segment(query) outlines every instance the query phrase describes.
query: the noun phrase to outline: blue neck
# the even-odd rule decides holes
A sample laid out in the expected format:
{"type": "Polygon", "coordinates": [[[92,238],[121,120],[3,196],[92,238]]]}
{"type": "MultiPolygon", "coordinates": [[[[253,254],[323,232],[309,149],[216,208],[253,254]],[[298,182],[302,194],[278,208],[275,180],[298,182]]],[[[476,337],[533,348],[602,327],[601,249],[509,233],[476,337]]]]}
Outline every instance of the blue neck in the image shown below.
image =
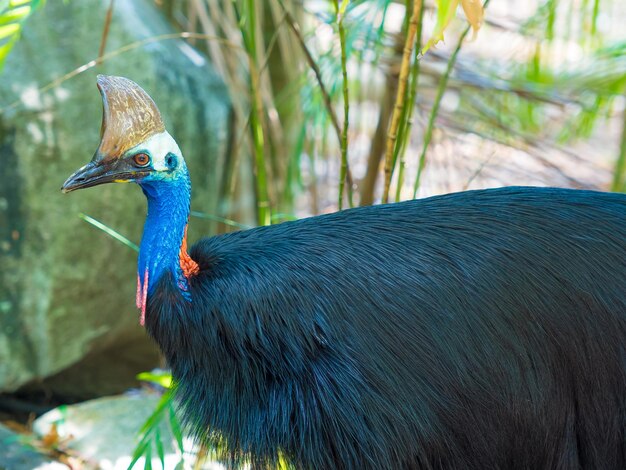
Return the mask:
{"type": "Polygon", "coordinates": [[[191,186],[188,172],[183,162],[181,167],[171,178],[155,180],[144,180],[139,183],[148,201],[148,210],[141,243],[138,261],[138,274],[143,286],[145,273],[148,272],[148,293],[151,293],[161,277],[168,271],[174,274],[175,278],[186,287],[186,280],[180,267],[179,254],[189,215],[191,191],[191,186]]]}

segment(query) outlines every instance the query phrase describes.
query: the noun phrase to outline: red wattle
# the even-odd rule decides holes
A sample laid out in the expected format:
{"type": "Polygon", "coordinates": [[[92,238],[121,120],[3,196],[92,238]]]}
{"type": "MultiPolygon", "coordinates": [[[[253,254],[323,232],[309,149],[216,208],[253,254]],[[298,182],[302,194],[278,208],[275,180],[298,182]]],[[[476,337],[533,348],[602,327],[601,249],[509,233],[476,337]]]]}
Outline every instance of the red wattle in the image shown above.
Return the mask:
{"type": "Polygon", "coordinates": [[[140,320],[139,322],[141,326],[145,326],[145,315],[147,302],[148,284],[148,270],[146,269],[144,276],[143,284],[142,285],[140,277],[138,274],[137,281],[136,304],[137,308],[141,310],[140,320]]]}

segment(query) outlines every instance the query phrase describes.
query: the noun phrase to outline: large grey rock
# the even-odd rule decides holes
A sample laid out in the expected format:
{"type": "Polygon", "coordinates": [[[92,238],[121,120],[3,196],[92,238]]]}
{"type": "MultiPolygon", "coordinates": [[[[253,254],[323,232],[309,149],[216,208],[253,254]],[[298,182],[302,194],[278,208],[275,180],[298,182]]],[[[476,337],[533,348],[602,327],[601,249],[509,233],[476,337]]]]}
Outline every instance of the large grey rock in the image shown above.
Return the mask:
{"type": "Polygon", "coordinates": [[[23,437],[13,432],[0,423],[0,470],[68,470],[67,465],[53,461],[48,457],[41,454],[23,442],[23,437]]]}
{"type": "MultiPolygon", "coordinates": [[[[11,391],[28,382],[59,374],[47,387],[80,397],[106,385],[109,393],[127,386],[137,370],[153,368],[158,354],[139,326],[134,301],[136,254],[78,218],[83,211],[138,242],[146,209],[144,199],[136,185],[108,185],[63,196],[58,189],[67,176],[90,159],[98,144],[102,102],[95,86],[96,73],[127,76],[139,83],[156,99],[169,130],[177,139],[187,159],[194,183],[194,208],[213,212],[224,154],[229,108],[226,89],[204,58],[180,39],[152,42],[123,53],[42,93],[38,89],[97,56],[108,0],[83,0],[68,2],[49,2],[26,23],[24,34],[8,58],[0,82],[0,391],[11,391]],[[89,365],[81,368],[80,361],[88,355],[89,365]],[[61,371],[75,364],[71,375],[61,371]],[[18,107],[6,108],[17,99],[20,103],[18,107]]],[[[149,0],[127,0],[115,3],[115,12],[108,37],[107,52],[152,36],[174,32],[149,0]]],[[[207,225],[195,220],[189,238],[208,233],[207,225]]]]}

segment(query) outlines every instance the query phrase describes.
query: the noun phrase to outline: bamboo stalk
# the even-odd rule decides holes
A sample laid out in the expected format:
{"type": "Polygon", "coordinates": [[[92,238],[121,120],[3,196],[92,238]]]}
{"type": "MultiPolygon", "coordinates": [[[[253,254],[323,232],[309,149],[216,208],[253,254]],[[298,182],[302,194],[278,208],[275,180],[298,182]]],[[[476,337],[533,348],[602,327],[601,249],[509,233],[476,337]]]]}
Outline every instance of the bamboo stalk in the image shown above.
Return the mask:
{"type": "MultiPolygon", "coordinates": [[[[198,5],[193,3],[193,1],[187,4],[187,19],[185,29],[189,31],[196,31],[196,25],[198,22],[198,5]]],[[[189,39],[189,44],[195,47],[196,45],[196,39],[189,39]]]]}
{"type": "MultiPolygon", "coordinates": [[[[269,59],[277,37],[279,25],[275,26],[274,31],[267,44],[263,33],[264,27],[263,22],[267,20],[264,2],[253,2],[255,10],[255,35],[253,40],[255,49],[255,61],[259,99],[260,120],[264,136],[264,148],[265,172],[267,199],[270,203],[272,211],[278,210],[280,189],[285,179],[282,162],[286,159],[284,147],[284,135],[280,120],[275,118],[278,114],[275,104],[276,102],[271,83],[270,73],[263,73],[264,66],[269,59]]],[[[270,213],[269,224],[273,219],[270,213]]]]}
{"type": "MultiPolygon", "coordinates": [[[[345,29],[343,23],[345,16],[345,10],[350,0],[344,0],[342,7],[344,12],[340,11],[339,0],[335,0],[334,4],[337,17],[337,22],[340,41],[341,55],[341,63],[343,87],[343,99],[344,119],[340,142],[341,150],[341,164],[339,186],[338,205],[338,209],[341,210],[343,205],[343,197],[347,171],[348,165],[348,142],[349,120],[349,89],[347,69],[346,40],[345,29]]],[[[350,207],[353,207],[352,194],[352,188],[348,185],[348,198],[350,207]]]]}
{"type": "Polygon", "coordinates": [[[594,0],[594,4],[593,9],[592,18],[591,37],[595,37],[597,33],[597,21],[599,14],[600,0],[594,0]]]}
{"type": "MultiPolygon", "coordinates": [[[[217,32],[207,10],[207,6],[203,0],[192,0],[189,7],[192,8],[202,28],[204,33],[214,36],[218,36],[217,32]]],[[[208,39],[207,38],[206,43],[207,50],[210,51],[210,56],[212,64],[220,76],[227,76],[227,69],[224,60],[224,56],[221,52],[220,44],[208,39]]],[[[190,23],[191,21],[191,14],[190,16],[190,23]]]]}
{"type": "Polygon", "coordinates": [[[101,64],[103,55],[106,48],[106,44],[110,28],[110,24],[112,19],[112,15],[114,7],[114,0],[110,0],[109,6],[107,10],[103,31],[102,35],[98,54],[97,65],[101,64]]]}
{"type": "MultiPolygon", "coordinates": [[[[414,185],[413,198],[416,197],[420,182],[422,173],[426,162],[426,154],[431,141],[434,127],[434,123],[438,114],[442,99],[447,87],[447,84],[461,48],[464,41],[472,27],[468,25],[461,35],[453,53],[449,59],[445,73],[441,78],[439,84],[436,97],[432,108],[424,138],[423,146],[418,165],[418,169],[414,185]]],[[[485,9],[491,0],[487,0],[482,4],[485,9]]]]}
{"type": "Polygon", "coordinates": [[[623,129],[622,131],[620,148],[618,158],[617,158],[613,175],[613,180],[611,186],[611,191],[618,192],[626,192],[626,109],[623,114],[623,129]]]}
{"type": "Polygon", "coordinates": [[[414,61],[411,73],[411,83],[407,100],[408,107],[405,114],[406,118],[403,121],[403,128],[402,136],[394,154],[394,159],[393,166],[395,166],[398,156],[400,159],[397,186],[396,190],[395,201],[399,202],[401,198],[401,192],[404,181],[404,175],[406,163],[405,157],[407,145],[410,140],[412,124],[413,124],[413,112],[415,108],[415,103],[419,79],[420,65],[420,57],[422,44],[422,40],[421,42],[424,11],[423,5],[422,5],[416,33],[416,44],[414,50],[414,61]]]}
{"type": "Polygon", "coordinates": [[[360,206],[373,205],[376,183],[380,171],[380,163],[385,150],[386,138],[386,134],[393,110],[393,96],[395,96],[397,81],[394,76],[390,73],[387,78],[377,125],[373,137],[371,141],[365,176],[360,183],[360,206]]]}
{"type": "Polygon", "coordinates": [[[247,0],[246,5],[248,14],[246,20],[248,30],[246,31],[246,25],[242,25],[242,32],[244,36],[244,42],[247,50],[250,79],[251,106],[250,127],[252,136],[253,164],[253,171],[255,178],[257,217],[257,222],[259,226],[271,224],[271,211],[268,193],[265,163],[263,120],[262,108],[263,104],[259,84],[259,76],[257,66],[256,33],[256,13],[254,0],[247,0]]]}
{"type": "MultiPolygon", "coordinates": [[[[405,103],[404,99],[410,66],[411,56],[422,4],[422,0],[414,0],[412,12],[408,27],[399,76],[398,87],[393,115],[388,133],[385,157],[385,176],[383,196],[383,204],[388,202],[389,191],[392,173],[393,154],[397,136],[400,119],[405,103]]],[[[409,0],[407,0],[407,11],[409,4],[409,0]]]]}
{"type": "MultiPolygon", "coordinates": [[[[381,162],[384,157],[387,137],[387,133],[393,112],[394,106],[394,98],[397,92],[399,71],[395,66],[391,66],[386,77],[384,89],[384,94],[381,100],[381,107],[375,131],[371,141],[365,176],[360,182],[360,206],[373,205],[376,186],[381,167],[381,162]]],[[[392,56],[388,59],[390,63],[395,63],[396,57],[400,57],[398,64],[401,60],[404,43],[404,35],[398,33],[394,38],[392,49],[392,56]]],[[[402,27],[402,31],[406,32],[408,28],[408,18],[405,14],[405,23],[402,27]]],[[[380,27],[384,27],[384,17],[380,27]]]]}
{"type": "MultiPolygon", "coordinates": [[[[115,50],[105,54],[101,58],[101,62],[103,62],[131,51],[145,45],[167,40],[196,38],[199,39],[210,39],[221,43],[235,50],[242,50],[240,46],[222,38],[209,35],[191,32],[181,32],[179,33],[169,33],[161,35],[157,35],[130,43],[115,50]]],[[[49,82],[45,85],[37,89],[37,93],[44,93],[57,87],[68,80],[92,68],[98,64],[98,57],[49,82]]],[[[9,110],[17,108],[24,103],[20,98],[1,108],[0,109],[0,116],[9,110]]]]}
{"type": "Polygon", "coordinates": [[[102,231],[116,240],[120,242],[126,246],[137,252],[139,251],[139,246],[131,241],[127,238],[105,224],[83,213],[79,213],[78,217],[102,231]]]}
{"type": "MultiPolygon", "coordinates": [[[[285,20],[294,34],[303,52],[308,65],[314,73],[323,99],[324,104],[338,139],[340,143],[342,139],[342,133],[336,113],[335,113],[330,95],[327,90],[322,79],[321,72],[306,44],[297,23],[291,14],[286,8],[282,0],[277,0],[283,11],[285,20]]],[[[350,168],[348,163],[346,170],[346,183],[350,189],[353,187],[353,180],[350,168]]]]}

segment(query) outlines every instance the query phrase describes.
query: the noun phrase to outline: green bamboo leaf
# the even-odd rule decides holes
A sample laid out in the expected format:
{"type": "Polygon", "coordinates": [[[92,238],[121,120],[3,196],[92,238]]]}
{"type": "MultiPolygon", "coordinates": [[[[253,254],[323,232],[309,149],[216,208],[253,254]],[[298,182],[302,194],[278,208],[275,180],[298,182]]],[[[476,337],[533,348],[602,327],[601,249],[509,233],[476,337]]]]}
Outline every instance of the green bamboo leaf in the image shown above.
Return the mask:
{"type": "MultiPolygon", "coordinates": [[[[447,88],[449,79],[464,41],[472,26],[468,25],[461,35],[455,49],[448,60],[445,72],[439,83],[436,96],[431,111],[429,119],[423,140],[422,150],[418,162],[418,169],[413,190],[413,198],[415,198],[421,181],[421,176],[425,166],[426,160],[426,155],[432,138],[435,121],[438,114],[443,96],[447,88]]],[[[483,7],[485,9],[491,0],[484,0],[483,7]]]]}
{"type": "Polygon", "coordinates": [[[149,440],[142,440],[140,443],[135,449],[133,453],[133,457],[127,469],[127,470],[131,470],[135,465],[140,458],[145,455],[149,448],[150,442],[149,440]]]}
{"type": "Polygon", "coordinates": [[[171,374],[167,373],[159,373],[161,374],[150,372],[142,372],[136,376],[138,380],[154,383],[168,389],[171,388],[173,380],[171,374]]]}
{"type": "Polygon", "coordinates": [[[272,219],[271,217],[272,223],[273,223],[285,221],[294,221],[299,219],[296,215],[283,213],[275,213],[277,214],[272,214],[272,219]]]}
{"type": "Polygon", "coordinates": [[[160,433],[158,426],[155,431],[155,444],[158,456],[163,470],[165,469],[165,455],[164,448],[160,433]]]}
{"type": "Polygon", "coordinates": [[[554,28],[556,20],[557,0],[549,0],[547,4],[548,12],[548,16],[546,26],[546,38],[550,41],[554,39],[554,28]]]}
{"type": "Polygon", "coordinates": [[[175,438],[180,451],[182,456],[184,454],[184,450],[183,435],[181,429],[180,424],[176,415],[174,407],[170,403],[169,412],[169,416],[170,426],[173,434],[175,438]]]}
{"type": "MultiPolygon", "coordinates": [[[[17,7],[30,3],[30,0],[9,0],[8,5],[9,8],[13,8],[17,7]]],[[[32,3],[40,3],[38,2],[32,1],[34,2],[32,3]]]]}
{"type": "Polygon", "coordinates": [[[437,18],[435,27],[430,40],[429,38],[422,51],[422,55],[426,52],[433,46],[444,39],[444,32],[447,27],[454,16],[455,12],[460,0],[437,0],[437,18]]]}
{"type": "Polygon", "coordinates": [[[11,0],[7,1],[0,1],[0,40],[7,40],[0,48],[0,70],[1,70],[8,55],[18,38],[24,22],[31,13],[38,7],[45,2],[42,0],[30,2],[27,0],[11,0]]]}
{"type": "Polygon", "coordinates": [[[20,25],[16,23],[13,23],[2,26],[0,26],[0,40],[3,39],[16,35],[20,30],[20,25]]]}
{"type": "Polygon", "coordinates": [[[338,17],[343,17],[346,10],[349,4],[350,0],[342,0],[341,4],[338,9],[338,17]]]}
{"type": "Polygon", "coordinates": [[[6,58],[8,54],[12,48],[16,40],[12,40],[1,46],[0,47],[0,70],[2,67],[2,65],[6,59],[6,58]]]}
{"type": "Polygon", "coordinates": [[[151,457],[152,451],[151,446],[149,446],[146,451],[145,456],[144,470],[152,470],[152,461],[151,457]]]}
{"type": "Polygon", "coordinates": [[[25,6],[10,10],[5,13],[0,15],[0,25],[6,25],[6,24],[18,22],[26,18],[30,13],[32,9],[31,6],[25,6]]]}
{"type": "Polygon", "coordinates": [[[197,211],[190,211],[190,215],[194,217],[206,219],[215,221],[231,226],[243,229],[249,229],[254,227],[248,225],[229,219],[218,216],[197,211]]]}
{"type": "Polygon", "coordinates": [[[596,35],[597,33],[597,22],[600,10],[599,8],[600,6],[600,0],[595,0],[594,2],[592,18],[592,22],[591,33],[592,37],[596,35]]]}
{"type": "Polygon", "coordinates": [[[623,125],[619,153],[615,163],[613,174],[613,180],[611,186],[612,191],[626,192],[626,110],[623,114],[623,125]]]}
{"type": "Polygon", "coordinates": [[[83,220],[89,223],[95,227],[101,230],[113,238],[118,241],[137,252],[139,251],[139,246],[134,243],[113,229],[109,227],[101,222],[83,213],[79,213],[78,216],[83,220]]]}
{"type": "Polygon", "coordinates": [[[162,395],[162,396],[154,411],[153,412],[143,425],[139,431],[139,435],[142,435],[144,439],[151,433],[153,429],[157,427],[163,418],[163,414],[165,409],[169,407],[172,397],[170,393],[166,393],[162,395]]]}

